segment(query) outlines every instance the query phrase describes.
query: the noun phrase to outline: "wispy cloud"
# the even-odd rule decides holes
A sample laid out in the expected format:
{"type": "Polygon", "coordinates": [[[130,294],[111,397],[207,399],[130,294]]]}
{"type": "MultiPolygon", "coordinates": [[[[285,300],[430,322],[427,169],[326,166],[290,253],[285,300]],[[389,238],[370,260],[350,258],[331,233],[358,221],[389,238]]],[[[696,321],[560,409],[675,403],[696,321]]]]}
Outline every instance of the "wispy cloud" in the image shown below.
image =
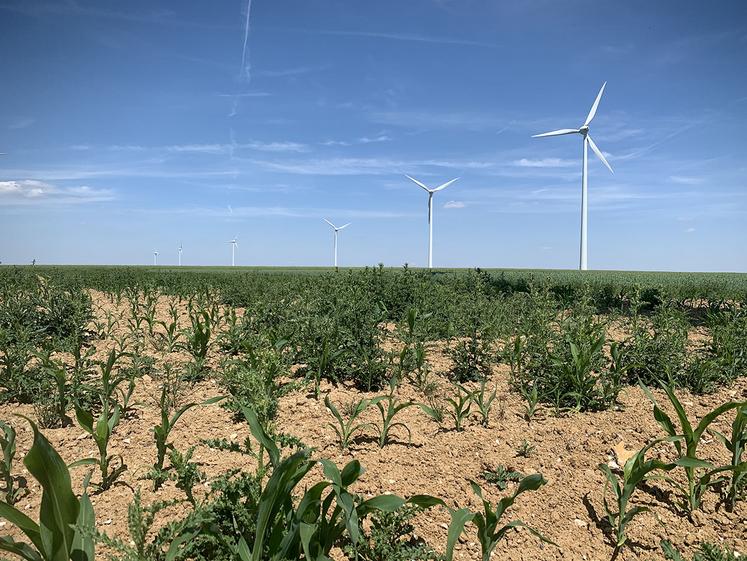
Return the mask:
{"type": "Polygon", "coordinates": [[[513,162],[513,165],[518,167],[539,168],[548,168],[569,167],[578,163],[574,160],[555,158],[532,159],[522,158],[513,162]]]}
{"type": "Polygon", "coordinates": [[[443,206],[443,208],[448,209],[460,209],[465,208],[466,204],[462,201],[454,201],[453,200],[446,202],[443,206]]]}
{"type": "Polygon", "coordinates": [[[420,214],[383,210],[370,210],[312,207],[308,208],[280,206],[233,206],[230,212],[227,207],[183,207],[160,209],[140,209],[139,212],[158,214],[176,214],[231,218],[268,217],[321,218],[332,215],[350,218],[365,219],[384,219],[408,217],[412,217],[420,214]]]}
{"type": "Polygon", "coordinates": [[[115,198],[113,190],[105,189],[98,189],[87,186],[61,187],[38,180],[13,180],[11,181],[0,181],[0,201],[4,205],[32,205],[55,204],[80,204],[109,201],[115,198]]]}
{"type": "Polygon", "coordinates": [[[415,128],[427,130],[456,128],[474,131],[483,130],[494,128],[505,130],[508,120],[491,114],[467,112],[433,112],[411,111],[376,111],[369,114],[369,118],[372,122],[392,126],[415,128]]]}
{"type": "Polygon", "coordinates": [[[236,151],[241,149],[265,152],[294,152],[299,153],[309,151],[309,147],[305,144],[289,141],[277,141],[271,142],[253,141],[242,143],[202,143],[153,146],[139,145],[112,145],[106,148],[113,151],[132,152],[143,152],[190,153],[213,154],[232,154],[236,151]]]}
{"type": "Polygon", "coordinates": [[[27,128],[33,125],[36,121],[35,119],[27,117],[19,117],[10,122],[7,126],[8,129],[13,130],[18,130],[27,128]]]}
{"type": "Polygon", "coordinates": [[[422,43],[469,46],[475,47],[492,48],[499,48],[499,45],[491,43],[476,41],[467,39],[431,36],[422,34],[380,31],[332,30],[305,30],[306,32],[337,36],[382,39],[387,40],[422,43]]]}
{"type": "Polygon", "coordinates": [[[673,183],[687,185],[695,185],[703,183],[704,179],[700,177],[686,176],[678,176],[674,175],[669,177],[669,181],[673,183]]]}
{"type": "Polygon", "coordinates": [[[301,66],[290,68],[274,70],[261,70],[256,72],[256,75],[260,76],[273,78],[292,77],[323,71],[331,67],[330,63],[322,65],[313,65],[301,66]]]}
{"type": "Polygon", "coordinates": [[[365,136],[350,141],[338,140],[330,140],[321,142],[321,145],[326,146],[341,146],[345,147],[360,144],[367,144],[387,142],[393,140],[390,136],[383,134],[370,137],[365,136]]]}

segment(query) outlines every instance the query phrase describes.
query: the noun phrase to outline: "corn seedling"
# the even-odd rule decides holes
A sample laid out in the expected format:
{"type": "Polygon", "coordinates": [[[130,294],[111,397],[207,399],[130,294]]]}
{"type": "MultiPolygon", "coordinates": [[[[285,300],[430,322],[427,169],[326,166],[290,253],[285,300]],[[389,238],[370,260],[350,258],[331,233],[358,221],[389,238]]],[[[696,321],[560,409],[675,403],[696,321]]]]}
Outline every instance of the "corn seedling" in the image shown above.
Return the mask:
{"type": "Polygon", "coordinates": [[[28,539],[30,543],[15,540],[10,536],[0,536],[0,550],[13,554],[27,561],[94,561],[94,537],[95,529],[93,508],[86,492],[78,499],[73,492],[68,468],[62,459],[32,421],[27,419],[33,431],[33,443],[23,462],[30,473],[39,483],[43,490],[38,523],[8,503],[0,502],[0,517],[15,525],[28,539]]]}
{"type": "Polygon", "coordinates": [[[494,506],[484,498],[481,487],[475,481],[470,481],[473,491],[483,503],[483,512],[473,512],[466,508],[452,511],[452,520],[448,531],[447,544],[445,556],[446,561],[452,561],[455,544],[464,530],[465,525],[470,522],[476,526],[478,539],[481,547],[481,561],[489,561],[495,548],[510,530],[515,528],[524,527],[543,542],[557,545],[520,520],[514,520],[499,527],[504,514],[522,493],[539,489],[546,481],[541,474],[533,474],[522,479],[513,494],[502,499],[494,506]]]}
{"type": "Polygon", "coordinates": [[[159,400],[160,409],[161,423],[155,426],[153,431],[157,452],[156,461],[148,475],[154,481],[154,491],[159,489],[168,478],[168,473],[164,468],[164,464],[167,452],[172,446],[168,441],[170,434],[179,418],[187,411],[192,408],[199,405],[207,405],[220,401],[223,397],[219,396],[200,402],[192,402],[184,405],[172,413],[171,412],[168,387],[165,383],[162,387],[160,401],[159,400]]]}
{"type": "Polygon", "coordinates": [[[339,411],[330,400],[329,396],[325,396],[325,404],[335,418],[337,424],[332,423],[328,423],[335,431],[337,435],[339,444],[341,450],[346,450],[349,446],[355,433],[367,428],[376,428],[372,423],[356,422],[358,417],[372,404],[377,400],[362,399],[358,401],[351,402],[347,410],[347,420],[339,411]]]}
{"type": "Polygon", "coordinates": [[[516,451],[517,456],[521,457],[528,458],[532,455],[535,449],[535,446],[525,439],[517,448],[516,451]]]}
{"type": "Polygon", "coordinates": [[[615,546],[613,554],[613,560],[627,541],[626,529],[631,520],[640,513],[649,511],[648,507],[635,506],[629,509],[629,502],[632,496],[641,483],[648,477],[650,473],[657,470],[668,471],[674,468],[674,464],[667,464],[659,460],[652,459],[646,460],[645,455],[652,447],[664,441],[673,440],[673,438],[656,440],[640,450],[626,462],[620,475],[612,471],[609,465],[602,463],[597,467],[606,477],[603,501],[607,521],[614,533],[615,546]],[[612,491],[615,501],[614,510],[607,499],[608,489],[612,491]]]}
{"type": "Polygon", "coordinates": [[[56,361],[51,358],[52,352],[48,350],[37,354],[40,364],[41,370],[47,375],[53,379],[56,392],[54,403],[54,414],[59,425],[65,427],[73,423],[67,415],[67,409],[69,404],[68,393],[69,387],[67,370],[64,364],[56,361]]]}
{"type": "Polygon", "coordinates": [[[390,441],[390,432],[395,428],[400,427],[407,431],[408,435],[408,443],[411,442],[411,431],[403,422],[394,422],[394,417],[401,411],[410,406],[417,405],[413,402],[397,402],[396,398],[392,395],[376,397],[373,401],[381,415],[382,423],[381,427],[375,425],[379,435],[378,442],[381,449],[390,441]]]}
{"type": "Polygon", "coordinates": [[[470,415],[473,401],[473,393],[461,384],[453,384],[457,391],[454,397],[448,397],[444,400],[451,406],[447,411],[448,415],[454,420],[455,428],[458,432],[462,430],[462,426],[464,422],[470,415]]]}
{"type": "Polygon", "coordinates": [[[435,396],[431,396],[428,401],[428,404],[421,403],[417,404],[424,413],[441,427],[443,424],[445,417],[445,409],[442,403],[437,400],[435,396]]]}
{"type": "Polygon", "coordinates": [[[521,392],[526,402],[524,406],[524,418],[529,424],[536,414],[539,403],[539,397],[536,384],[532,384],[531,389],[522,388],[521,392]]]}
{"type": "Polygon", "coordinates": [[[730,475],[724,482],[726,485],[725,499],[728,510],[733,511],[738,497],[747,480],[747,459],[742,459],[747,443],[747,404],[738,409],[734,420],[732,424],[732,432],[729,438],[714,429],[708,429],[712,434],[721,441],[731,454],[730,475]]]}
{"type": "Polygon", "coordinates": [[[488,427],[490,413],[492,406],[497,394],[497,388],[493,389],[492,393],[486,393],[486,382],[483,380],[478,391],[473,392],[473,402],[477,407],[481,417],[481,423],[483,427],[488,427]]]}
{"type": "Polygon", "coordinates": [[[674,464],[684,469],[687,479],[687,486],[684,487],[674,480],[666,479],[672,484],[679,489],[683,496],[686,509],[691,513],[700,508],[703,496],[707,490],[717,484],[713,479],[714,475],[733,470],[732,466],[716,467],[710,463],[697,457],[697,449],[703,435],[711,423],[728,410],[745,407],[745,402],[728,402],[721,405],[704,416],[695,428],[693,428],[681,403],[670,386],[662,384],[664,390],[676,413],[680,426],[678,430],[671,419],[658,405],[655,398],[646,386],[641,384],[642,388],[654,406],[654,417],[658,423],[669,437],[679,437],[672,442],[679,456],[674,464]]]}
{"type": "MultiPolygon", "coordinates": [[[[725,547],[706,542],[701,544],[692,557],[692,561],[740,561],[743,557],[738,551],[725,547]]],[[[660,545],[666,559],[670,561],[686,561],[685,557],[667,540],[662,540],[660,545]]]]}
{"type": "Polygon", "coordinates": [[[99,396],[101,409],[96,419],[91,411],[86,410],[77,403],[75,407],[77,420],[82,429],[92,436],[98,448],[99,458],[79,460],[70,465],[79,465],[98,464],[102,481],[97,486],[102,490],[107,490],[126,469],[123,457],[119,454],[113,455],[108,454],[108,446],[113,432],[121,420],[121,408],[119,404],[113,402],[113,396],[122,377],[112,377],[112,371],[118,356],[113,349],[109,355],[107,362],[102,364],[102,390],[99,396]]]}
{"type": "Polygon", "coordinates": [[[24,483],[24,480],[14,477],[12,473],[16,450],[16,431],[12,426],[0,421],[0,451],[3,455],[0,459],[0,481],[2,481],[4,486],[3,490],[5,502],[9,505],[13,505],[21,498],[24,488],[17,486],[17,483],[24,483]]]}
{"type": "Polygon", "coordinates": [[[195,314],[190,315],[191,325],[191,330],[187,330],[186,335],[186,342],[182,347],[189,352],[200,369],[203,367],[209,349],[211,334],[211,320],[209,314],[203,310],[195,314]]]}

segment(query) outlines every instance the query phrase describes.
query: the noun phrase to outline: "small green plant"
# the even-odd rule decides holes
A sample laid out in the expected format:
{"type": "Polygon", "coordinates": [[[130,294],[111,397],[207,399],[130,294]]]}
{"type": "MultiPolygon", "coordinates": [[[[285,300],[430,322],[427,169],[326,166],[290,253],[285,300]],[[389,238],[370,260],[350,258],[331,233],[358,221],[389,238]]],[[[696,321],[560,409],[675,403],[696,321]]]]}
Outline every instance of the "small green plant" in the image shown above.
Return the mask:
{"type": "Polygon", "coordinates": [[[325,396],[325,404],[334,417],[337,423],[328,423],[335,431],[337,435],[339,445],[341,450],[346,450],[349,446],[355,434],[356,433],[366,428],[377,428],[372,423],[366,422],[357,422],[358,417],[371,405],[377,401],[375,400],[363,399],[351,402],[346,408],[347,412],[347,418],[344,417],[331,401],[328,396],[325,396]]]}
{"type": "Polygon", "coordinates": [[[486,381],[484,380],[480,384],[480,389],[473,392],[473,401],[477,407],[481,417],[481,423],[483,427],[488,427],[489,423],[490,413],[497,394],[497,388],[494,388],[491,393],[486,393],[486,381]]]}
{"type": "Polygon", "coordinates": [[[94,561],[94,544],[93,537],[95,532],[94,511],[88,495],[84,493],[79,500],[73,492],[68,468],[62,459],[32,421],[27,419],[33,431],[33,445],[22,461],[30,473],[39,483],[42,489],[42,497],[38,523],[8,503],[0,502],[0,517],[15,525],[28,539],[30,543],[16,541],[10,536],[0,536],[0,550],[16,555],[27,561],[94,561]]]}
{"type": "Polygon", "coordinates": [[[112,399],[122,378],[112,375],[114,365],[118,358],[116,351],[112,350],[106,363],[102,363],[101,390],[99,394],[100,410],[96,418],[93,412],[84,408],[77,403],[75,407],[77,420],[82,429],[92,436],[98,448],[99,458],[79,460],[73,465],[98,464],[102,481],[97,485],[102,491],[109,488],[127,468],[124,459],[120,454],[108,454],[108,447],[113,432],[120,422],[121,416],[121,408],[119,404],[113,403],[112,399]]]}
{"type": "Polygon", "coordinates": [[[737,409],[736,415],[732,425],[732,432],[729,438],[714,429],[707,430],[719,439],[731,454],[730,471],[730,477],[726,477],[724,482],[726,487],[725,498],[727,508],[733,512],[737,500],[747,481],[747,459],[742,459],[744,452],[747,447],[747,404],[737,409]]]}
{"type": "Polygon", "coordinates": [[[192,446],[183,454],[173,447],[171,447],[169,457],[172,468],[171,478],[175,481],[176,487],[184,492],[187,499],[193,507],[197,507],[197,502],[194,496],[193,491],[194,487],[205,480],[205,474],[199,469],[199,465],[191,461],[196,447],[192,446]]]}
{"type": "Polygon", "coordinates": [[[526,401],[526,405],[524,407],[524,418],[528,423],[532,421],[536,414],[539,403],[539,397],[536,384],[532,384],[530,389],[524,388],[522,387],[521,391],[522,395],[526,401]]]}
{"type": "MultiPolygon", "coordinates": [[[[732,550],[728,548],[708,543],[704,543],[699,546],[699,550],[693,555],[692,561],[739,561],[743,558],[736,550],[732,550]]],[[[685,561],[685,559],[673,545],[668,540],[663,540],[660,544],[666,559],[670,561],[685,561]]]]}
{"type": "Polygon", "coordinates": [[[605,475],[606,479],[603,499],[607,522],[614,533],[615,548],[613,554],[613,560],[627,541],[626,527],[634,517],[640,513],[649,511],[648,507],[635,506],[629,509],[629,503],[632,496],[641,483],[655,470],[669,471],[674,468],[674,464],[666,464],[660,460],[652,459],[646,460],[645,455],[653,446],[670,439],[659,439],[647,445],[639,451],[626,462],[620,475],[612,471],[609,465],[602,463],[597,467],[605,475]],[[608,489],[612,491],[615,501],[614,510],[607,499],[607,493],[608,489]]]}
{"type": "Polygon", "coordinates": [[[3,483],[3,492],[5,502],[9,505],[15,504],[26,490],[22,487],[17,486],[17,483],[26,483],[20,478],[16,478],[13,474],[13,464],[16,452],[16,430],[10,425],[0,421],[0,451],[3,455],[0,459],[0,479],[3,483]]]}
{"type": "Polygon", "coordinates": [[[494,485],[500,490],[505,490],[510,482],[519,482],[524,478],[524,474],[520,472],[512,470],[503,465],[499,465],[494,469],[487,469],[482,473],[482,477],[485,481],[494,485]]]}
{"type": "Polygon", "coordinates": [[[440,429],[445,419],[445,408],[441,402],[434,396],[428,398],[428,404],[422,403],[418,404],[419,408],[430,418],[438,424],[440,429]]]}
{"type": "Polygon", "coordinates": [[[535,450],[535,446],[528,441],[529,440],[524,439],[521,444],[517,447],[516,452],[517,456],[521,457],[528,458],[533,454],[535,450]]]}
{"type": "Polygon", "coordinates": [[[191,324],[191,329],[187,330],[185,335],[186,341],[183,348],[190,353],[199,369],[203,368],[210,344],[211,334],[211,322],[210,317],[207,311],[203,310],[190,316],[191,324]]]}
{"type": "Polygon", "coordinates": [[[37,354],[40,364],[40,370],[53,380],[56,393],[53,402],[53,410],[56,424],[63,427],[71,425],[72,421],[67,415],[67,411],[69,403],[69,385],[67,369],[63,363],[56,361],[52,358],[52,352],[48,350],[37,354]]]}
{"type": "Polygon", "coordinates": [[[640,385],[654,406],[654,417],[658,423],[669,437],[678,437],[672,442],[679,456],[674,464],[684,469],[687,479],[687,486],[684,487],[674,480],[668,479],[682,494],[686,510],[691,513],[700,508],[703,496],[707,490],[713,487],[718,483],[713,478],[717,474],[733,470],[732,466],[717,467],[697,456],[697,449],[705,432],[711,423],[724,413],[730,410],[744,407],[747,403],[741,402],[726,402],[705,415],[694,429],[681,403],[670,386],[661,384],[676,413],[680,425],[677,429],[672,420],[658,405],[653,395],[645,385],[640,385]]]}
{"type": "Polygon", "coordinates": [[[478,539],[481,545],[482,561],[489,561],[496,546],[504,538],[508,531],[514,528],[524,527],[541,540],[551,544],[556,545],[537,531],[519,520],[514,520],[500,527],[501,520],[507,509],[513,505],[519,495],[525,492],[537,490],[547,482],[540,473],[527,476],[520,481],[514,493],[502,499],[494,506],[483,497],[482,489],[475,481],[470,481],[473,491],[483,503],[483,512],[473,512],[466,508],[460,509],[452,512],[452,520],[448,532],[446,552],[446,561],[452,561],[454,547],[466,524],[470,522],[476,526],[478,539]]]}
{"type": "Polygon", "coordinates": [[[411,442],[411,430],[402,422],[394,422],[394,418],[398,413],[407,408],[417,404],[411,401],[405,402],[398,402],[393,395],[389,395],[374,398],[374,403],[380,413],[382,422],[382,426],[374,425],[378,433],[378,439],[379,447],[383,448],[386,444],[390,442],[390,434],[393,429],[399,427],[407,431],[408,435],[408,443],[411,442]]]}
{"type": "Polygon", "coordinates": [[[168,471],[164,467],[167,450],[174,448],[168,441],[170,434],[178,420],[185,412],[194,407],[200,405],[206,405],[218,402],[224,397],[220,396],[211,398],[200,403],[196,402],[187,403],[172,413],[169,400],[168,386],[164,384],[162,387],[160,401],[159,400],[160,409],[161,423],[153,427],[153,432],[157,451],[156,460],[152,468],[147,477],[151,478],[154,483],[154,491],[159,489],[169,477],[168,471]]]}
{"type": "Polygon", "coordinates": [[[453,420],[455,425],[455,430],[459,432],[463,430],[463,422],[470,416],[473,399],[473,392],[466,388],[460,384],[454,384],[457,393],[452,397],[447,397],[445,401],[449,404],[450,408],[446,410],[448,414],[453,420]]]}

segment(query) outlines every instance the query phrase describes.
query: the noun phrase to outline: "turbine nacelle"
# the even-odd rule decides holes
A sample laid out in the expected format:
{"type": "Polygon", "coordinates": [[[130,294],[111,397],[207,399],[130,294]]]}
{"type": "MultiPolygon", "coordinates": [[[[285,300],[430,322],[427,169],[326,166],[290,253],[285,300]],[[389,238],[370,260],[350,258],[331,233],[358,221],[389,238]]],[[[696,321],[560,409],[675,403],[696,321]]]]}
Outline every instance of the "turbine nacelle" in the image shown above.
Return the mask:
{"type": "Polygon", "coordinates": [[[589,126],[587,125],[585,125],[580,128],[579,128],[578,132],[584,136],[587,136],[589,132],[589,126]]]}

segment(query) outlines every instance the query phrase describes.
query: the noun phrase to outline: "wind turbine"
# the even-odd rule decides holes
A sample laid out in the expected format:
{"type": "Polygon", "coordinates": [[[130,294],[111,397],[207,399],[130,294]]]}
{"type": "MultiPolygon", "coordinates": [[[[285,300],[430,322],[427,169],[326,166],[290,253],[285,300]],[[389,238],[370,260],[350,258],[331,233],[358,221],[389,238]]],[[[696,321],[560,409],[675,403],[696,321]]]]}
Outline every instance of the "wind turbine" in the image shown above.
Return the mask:
{"type": "Polygon", "coordinates": [[[237,239],[237,236],[234,236],[234,238],[226,243],[231,243],[232,247],[232,261],[231,266],[235,266],[235,250],[238,245],[237,239]]]}
{"type": "Polygon", "coordinates": [[[404,175],[427,192],[429,196],[428,201],[428,226],[429,230],[428,243],[428,268],[432,269],[432,247],[433,225],[432,217],[433,217],[433,194],[444,189],[459,179],[459,177],[451,180],[435,188],[431,189],[421,182],[408,175],[404,175]]]}
{"type": "Polygon", "coordinates": [[[581,229],[580,252],[580,270],[587,270],[587,236],[588,214],[588,173],[587,169],[588,155],[588,147],[590,146],[594,152],[608,169],[614,174],[613,170],[600,150],[589,135],[589,126],[595,115],[600,101],[606,86],[606,82],[604,82],[595,100],[583,125],[577,129],[562,129],[536,135],[533,135],[534,138],[572,134],[581,134],[583,139],[582,189],[581,208],[581,229]]]}
{"type": "Polygon", "coordinates": [[[180,244],[178,248],[178,265],[181,266],[182,264],[182,244],[180,241],[180,244]]]}
{"type": "Polygon", "coordinates": [[[322,219],[333,228],[334,232],[334,266],[337,270],[338,264],[338,232],[343,229],[350,225],[352,223],[348,223],[342,226],[338,227],[328,220],[326,219],[322,219]]]}
{"type": "Polygon", "coordinates": [[[154,250],[153,254],[154,256],[154,265],[157,265],[157,258],[159,254],[157,250],[154,250]]]}

